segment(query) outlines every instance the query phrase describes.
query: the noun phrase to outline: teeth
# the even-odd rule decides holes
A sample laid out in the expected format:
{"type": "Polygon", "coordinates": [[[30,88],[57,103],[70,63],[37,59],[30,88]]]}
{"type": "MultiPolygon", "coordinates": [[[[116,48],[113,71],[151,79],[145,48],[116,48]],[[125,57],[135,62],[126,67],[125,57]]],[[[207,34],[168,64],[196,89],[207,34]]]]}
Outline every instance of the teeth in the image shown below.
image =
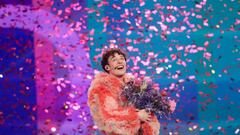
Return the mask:
{"type": "Polygon", "coordinates": [[[117,66],[116,69],[123,69],[125,67],[123,66],[117,66]]]}
{"type": "Polygon", "coordinates": [[[123,68],[123,66],[117,66],[117,68],[123,68]]]}

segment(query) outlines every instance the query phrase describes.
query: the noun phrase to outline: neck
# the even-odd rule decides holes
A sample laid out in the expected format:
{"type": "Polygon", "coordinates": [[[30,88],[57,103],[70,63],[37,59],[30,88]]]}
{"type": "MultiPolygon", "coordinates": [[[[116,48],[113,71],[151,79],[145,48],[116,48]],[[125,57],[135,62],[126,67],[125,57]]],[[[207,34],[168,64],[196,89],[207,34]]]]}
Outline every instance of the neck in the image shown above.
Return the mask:
{"type": "Polygon", "coordinates": [[[124,83],[124,77],[125,75],[120,76],[116,76],[111,74],[110,75],[115,77],[120,80],[120,81],[124,83]]]}

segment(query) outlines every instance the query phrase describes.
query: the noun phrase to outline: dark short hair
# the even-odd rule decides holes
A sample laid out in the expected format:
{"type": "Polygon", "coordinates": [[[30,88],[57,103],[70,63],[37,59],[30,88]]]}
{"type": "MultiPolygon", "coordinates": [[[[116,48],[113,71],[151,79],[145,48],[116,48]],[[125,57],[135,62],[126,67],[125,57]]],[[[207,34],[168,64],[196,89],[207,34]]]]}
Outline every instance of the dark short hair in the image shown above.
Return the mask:
{"type": "Polygon", "coordinates": [[[116,53],[120,55],[123,55],[125,59],[126,62],[126,53],[122,50],[118,48],[112,48],[107,50],[103,53],[101,63],[102,69],[108,73],[108,72],[105,68],[105,66],[109,64],[108,62],[108,58],[111,56],[114,56],[115,52],[116,53]]]}

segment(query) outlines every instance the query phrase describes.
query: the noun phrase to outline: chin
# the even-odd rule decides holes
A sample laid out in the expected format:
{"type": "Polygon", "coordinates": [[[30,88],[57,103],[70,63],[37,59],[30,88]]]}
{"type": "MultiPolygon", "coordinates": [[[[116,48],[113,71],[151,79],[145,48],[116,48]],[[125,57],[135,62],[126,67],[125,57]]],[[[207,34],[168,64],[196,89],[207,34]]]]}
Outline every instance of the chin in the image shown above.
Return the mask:
{"type": "Polygon", "coordinates": [[[120,74],[116,74],[116,76],[124,76],[125,74],[126,73],[122,73],[120,74]]]}
{"type": "Polygon", "coordinates": [[[116,73],[115,76],[121,77],[125,75],[126,72],[122,72],[120,73],[116,73]]]}

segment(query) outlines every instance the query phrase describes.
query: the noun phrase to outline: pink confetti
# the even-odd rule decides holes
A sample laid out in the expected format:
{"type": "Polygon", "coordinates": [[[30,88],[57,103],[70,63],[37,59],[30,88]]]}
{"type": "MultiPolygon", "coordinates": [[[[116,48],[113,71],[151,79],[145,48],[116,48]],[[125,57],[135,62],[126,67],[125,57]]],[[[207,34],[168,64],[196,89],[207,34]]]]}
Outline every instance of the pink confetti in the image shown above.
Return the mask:
{"type": "Polygon", "coordinates": [[[210,38],[214,36],[214,34],[213,33],[209,33],[205,35],[205,37],[210,38]]]}
{"type": "Polygon", "coordinates": [[[211,56],[212,56],[211,53],[207,52],[204,52],[203,57],[204,57],[209,60],[210,60],[211,56]]]}

